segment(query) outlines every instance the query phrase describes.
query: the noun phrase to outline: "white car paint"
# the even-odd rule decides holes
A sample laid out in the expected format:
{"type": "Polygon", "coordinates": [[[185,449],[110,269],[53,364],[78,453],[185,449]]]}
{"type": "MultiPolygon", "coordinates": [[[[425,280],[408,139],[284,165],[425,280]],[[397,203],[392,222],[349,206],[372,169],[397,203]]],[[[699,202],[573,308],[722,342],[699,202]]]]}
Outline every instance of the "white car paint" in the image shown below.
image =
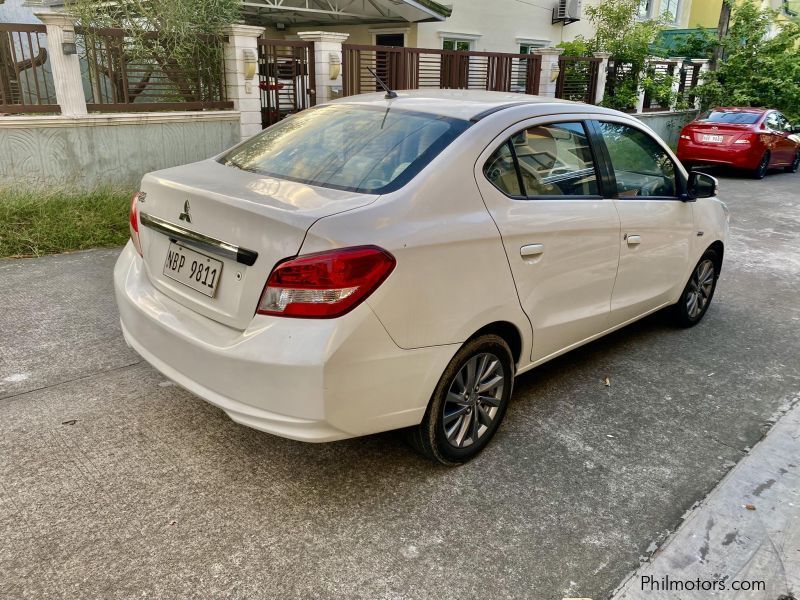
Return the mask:
{"type": "Polygon", "coordinates": [[[226,257],[216,298],[209,298],[161,275],[169,237],[145,226],[140,231],[143,259],[129,242],[115,266],[115,288],[125,338],[147,361],[180,385],[222,409],[239,423],[285,437],[317,443],[419,424],[445,367],[464,342],[485,326],[501,322],[517,331],[521,342],[516,367],[517,374],[676,301],[700,256],[715,240],[725,244],[728,226],[724,204],[714,198],[696,200],[576,199],[518,201],[501,194],[482,174],[482,164],[509,135],[533,123],[602,118],[623,123],[656,135],[634,118],[603,108],[515,94],[432,90],[400,93],[393,101],[374,93],[337,102],[433,113],[464,119],[495,110],[473,124],[401,189],[379,196],[332,189],[257,175],[211,160],[148,174],[141,184],[147,196],[140,208],[172,223],[258,251],[258,259],[251,267],[226,257]],[[268,275],[276,263],[287,257],[359,245],[377,245],[396,257],[395,271],[362,303],[341,318],[303,319],[254,314],[268,275]],[[177,220],[187,199],[191,205],[191,225],[177,220]],[[627,235],[639,236],[639,244],[629,245],[627,235]]]}

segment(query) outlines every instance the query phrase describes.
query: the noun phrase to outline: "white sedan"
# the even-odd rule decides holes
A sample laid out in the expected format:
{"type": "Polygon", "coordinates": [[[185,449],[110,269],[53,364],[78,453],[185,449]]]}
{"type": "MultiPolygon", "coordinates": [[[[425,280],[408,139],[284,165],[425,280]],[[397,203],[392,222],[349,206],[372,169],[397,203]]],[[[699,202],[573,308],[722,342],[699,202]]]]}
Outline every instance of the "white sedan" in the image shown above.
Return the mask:
{"type": "Polygon", "coordinates": [[[355,96],[298,113],[215,158],[146,175],[130,209],[131,239],[115,266],[115,288],[125,340],[162,374],[226,412],[236,422],[277,435],[309,442],[324,442],[406,427],[412,444],[422,453],[447,465],[473,458],[493,437],[506,411],[516,375],[667,306],[682,327],[697,324],[708,309],[720,271],[728,229],[727,209],[716,197],[716,181],[704,174],[687,174],[670,149],[642,123],[628,115],[599,107],[515,94],[436,90],[355,96]]]}

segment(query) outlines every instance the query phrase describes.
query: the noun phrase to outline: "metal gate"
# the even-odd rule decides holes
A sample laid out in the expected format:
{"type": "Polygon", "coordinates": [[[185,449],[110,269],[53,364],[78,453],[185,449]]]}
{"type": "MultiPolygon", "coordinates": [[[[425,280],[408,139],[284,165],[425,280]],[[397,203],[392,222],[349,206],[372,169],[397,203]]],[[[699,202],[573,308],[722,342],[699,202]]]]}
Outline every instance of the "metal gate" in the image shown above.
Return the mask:
{"type": "Polygon", "coordinates": [[[310,41],[290,40],[275,40],[259,38],[258,43],[259,83],[261,100],[262,127],[266,128],[287,116],[315,105],[315,82],[314,43],[310,41]]]}
{"type": "Polygon", "coordinates": [[[556,98],[594,104],[600,64],[602,59],[594,57],[584,57],[563,56],[559,58],[559,73],[556,85],[556,98]]]}
{"type": "Polygon", "coordinates": [[[541,68],[541,57],[537,55],[491,52],[459,51],[366,45],[352,45],[344,44],[343,49],[343,95],[347,96],[381,89],[367,69],[372,68],[391,89],[399,90],[418,89],[477,89],[538,94],[541,68]]]}

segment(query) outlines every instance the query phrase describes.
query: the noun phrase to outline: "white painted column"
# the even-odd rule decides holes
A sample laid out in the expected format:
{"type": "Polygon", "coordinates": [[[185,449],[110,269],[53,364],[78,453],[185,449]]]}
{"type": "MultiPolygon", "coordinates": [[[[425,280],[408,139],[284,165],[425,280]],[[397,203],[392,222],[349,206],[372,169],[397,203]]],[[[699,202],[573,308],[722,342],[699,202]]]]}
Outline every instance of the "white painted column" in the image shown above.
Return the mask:
{"type": "Polygon", "coordinates": [[[677,110],[676,102],[677,102],[679,94],[682,68],[684,63],[685,57],[669,57],[668,59],[672,64],[673,68],[672,91],[673,97],[674,99],[670,110],[677,110]]]}
{"type": "Polygon", "coordinates": [[[234,109],[240,112],[240,130],[241,138],[245,139],[262,131],[261,104],[258,73],[258,53],[257,40],[264,32],[264,27],[241,25],[232,25],[227,27],[225,32],[228,38],[224,46],[224,56],[227,100],[232,101],[234,105],[234,109]]]}
{"type": "Polygon", "coordinates": [[[602,59],[599,65],[598,75],[596,83],[596,88],[594,96],[594,102],[596,105],[600,105],[604,98],[607,81],[609,62],[612,53],[604,52],[594,52],[593,57],[602,59]]]}
{"type": "Polygon", "coordinates": [[[560,72],[559,61],[560,55],[564,52],[563,48],[546,47],[548,48],[534,48],[531,53],[541,56],[541,69],[539,91],[539,95],[546,96],[555,97],[556,93],[556,83],[560,72]]]}
{"type": "Polygon", "coordinates": [[[644,112],[645,91],[642,85],[642,80],[646,75],[648,71],[649,67],[649,60],[646,60],[643,68],[639,76],[639,84],[637,92],[637,99],[634,111],[636,114],[640,114],[644,112]]]}
{"type": "Polygon", "coordinates": [[[63,12],[42,11],[34,13],[46,26],[49,61],[51,66],[57,102],[61,108],[62,116],[82,116],[88,114],[82,80],[79,58],[77,54],[64,54],[63,44],[67,42],[74,43],[75,39],[74,27],[76,19],[63,12]]]}
{"type": "MultiPolygon", "coordinates": [[[[704,83],[705,78],[710,69],[710,59],[691,59],[691,63],[695,65],[700,65],[700,70],[698,80],[698,85],[704,83]]],[[[695,108],[699,110],[701,108],[701,104],[700,99],[696,97],[695,100],[695,108]]]]}
{"type": "Polygon", "coordinates": [[[301,40],[314,41],[315,80],[316,104],[321,104],[341,96],[343,83],[342,76],[342,45],[350,35],[345,33],[318,31],[306,31],[296,33],[301,40]]]}

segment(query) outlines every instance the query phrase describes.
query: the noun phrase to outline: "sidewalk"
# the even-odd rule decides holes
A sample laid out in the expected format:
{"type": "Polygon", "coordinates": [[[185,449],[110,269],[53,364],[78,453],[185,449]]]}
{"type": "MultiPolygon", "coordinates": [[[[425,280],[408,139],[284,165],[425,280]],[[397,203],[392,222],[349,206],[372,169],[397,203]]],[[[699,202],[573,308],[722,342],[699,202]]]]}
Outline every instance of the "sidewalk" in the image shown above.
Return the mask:
{"type": "Polygon", "coordinates": [[[615,600],[651,600],[655,599],[686,600],[717,598],[741,600],[793,598],[800,595],[800,405],[795,397],[793,406],[777,423],[763,440],[728,474],[711,494],[695,508],[666,544],[656,552],[650,562],[641,567],[611,596],[615,600]],[[753,588],[748,591],[733,591],[734,585],[753,588]]]}

